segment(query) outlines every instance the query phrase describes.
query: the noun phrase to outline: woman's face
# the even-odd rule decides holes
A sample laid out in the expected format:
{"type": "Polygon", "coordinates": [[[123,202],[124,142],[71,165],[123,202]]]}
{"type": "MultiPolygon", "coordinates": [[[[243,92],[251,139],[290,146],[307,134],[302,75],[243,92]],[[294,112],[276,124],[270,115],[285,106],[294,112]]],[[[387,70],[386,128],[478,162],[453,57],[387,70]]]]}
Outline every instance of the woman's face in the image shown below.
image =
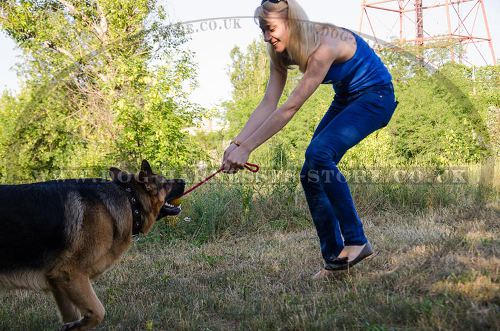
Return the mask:
{"type": "Polygon", "coordinates": [[[270,12],[266,14],[265,19],[260,22],[262,31],[264,36],[264,40],[272,45],[277,53],[281,53],[285,51],[288,45],[289,41],[289,30],[288,26],[287,21],[283,14],[270,12]]]}

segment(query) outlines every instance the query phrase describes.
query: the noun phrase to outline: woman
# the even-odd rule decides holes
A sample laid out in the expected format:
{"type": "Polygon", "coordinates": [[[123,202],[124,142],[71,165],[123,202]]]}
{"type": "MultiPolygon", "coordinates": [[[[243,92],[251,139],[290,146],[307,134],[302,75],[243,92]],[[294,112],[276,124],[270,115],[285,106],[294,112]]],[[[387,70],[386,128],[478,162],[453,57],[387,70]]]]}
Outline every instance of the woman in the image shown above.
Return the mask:
{"type": "Polygon", "coordinates": [[[371,246],[364,233],[363,226],[355,208],[348,184],[337,166],[345,152],[373,132],[387,125],[397,105],[389,72],[380,59],[362,38],[348,30],[327,24],[311,23],[296,0],[264,0],[256,10],[255,14],[268,45],[268,53],[271,59],[270,76],[263,100],[250,117],[244,128],[225,151],[223,161],[224,173],[236,173],[247,162],[250,153],[282,129],[321,84],[332,84],[335,94],[333,102],[316,129],[305,154],[305,160],[300,176],[307,201],[320,241],[321,252],[325,262],[324,268],[315,275],[316,279],[331,276],[335,271],[350,268],[373,253],[371,246]],[[304,75],[285,103],[277,108],[287,77],[287,69],[296,64],[304,75]]]}

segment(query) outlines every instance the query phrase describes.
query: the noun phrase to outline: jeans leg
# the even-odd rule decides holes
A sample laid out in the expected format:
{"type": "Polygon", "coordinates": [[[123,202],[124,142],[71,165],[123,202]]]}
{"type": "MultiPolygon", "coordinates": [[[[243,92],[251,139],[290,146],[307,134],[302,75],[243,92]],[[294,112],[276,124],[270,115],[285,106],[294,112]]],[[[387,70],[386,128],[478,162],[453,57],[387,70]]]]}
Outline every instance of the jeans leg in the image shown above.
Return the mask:
{"type": "Polygon", "coordinates": [[[309,175],[318,178],[338,220],[345,245],[361,245],[367,242],[361,221],[355,207],[349,187],[345,178],[337,166],[338,163],[346,151],[358,143],[373,132],[385,126],[392,115],[395,108],[395,102],[389,97],[384,97],[377,93],[368,93],[351,102],[345,109],[332,119],[312,141],[306,152],[306,162],[309,168],[309,175]]]}
{"type": "MultiPolygon", "coordinates": [[[[330,262],[338,256],[342,250],[344,246],[338,219],[334,212],[333,208],[321,184],[318,180],[311,177],[309,173],[310,169],[306,161],[303,166],[300,176],[301,183],[305,194],[311,216],[315,225],[320,242],[320,247],[323,258],[327,263],[330,262]]],[[[312,140],[330,123],[340,110],[335,108],[333,102],[332,105],[322,119],[314,132],[312,140]]]]}
{"type": "Polygon", "coordinates": [[[343,239],[341,233],[338,219],[334,212],[333,208],[320,182],[309,175],[309,166],[305,163],[302,169],[300,176],[301,183],[304,190],[309,209],[320,240],[320,247],[323,258],[327,263],[330,262],[339,255],[343,248],[343,239]]]}

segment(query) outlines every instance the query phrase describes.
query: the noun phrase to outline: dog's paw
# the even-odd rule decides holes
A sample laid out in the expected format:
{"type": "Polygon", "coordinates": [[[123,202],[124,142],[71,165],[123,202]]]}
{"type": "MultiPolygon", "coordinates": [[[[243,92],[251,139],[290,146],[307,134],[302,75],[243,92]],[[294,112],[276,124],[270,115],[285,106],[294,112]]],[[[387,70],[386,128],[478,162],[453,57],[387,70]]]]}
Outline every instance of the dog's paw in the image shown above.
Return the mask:
{"type": "Polygon", "coordinates": [[[62,326],[59,331],[67,331],[72,330],[77,331],[75,330],[80,330],[81,322],[82,321],[74,321],[76,322],[67,323],[62,326]]]}

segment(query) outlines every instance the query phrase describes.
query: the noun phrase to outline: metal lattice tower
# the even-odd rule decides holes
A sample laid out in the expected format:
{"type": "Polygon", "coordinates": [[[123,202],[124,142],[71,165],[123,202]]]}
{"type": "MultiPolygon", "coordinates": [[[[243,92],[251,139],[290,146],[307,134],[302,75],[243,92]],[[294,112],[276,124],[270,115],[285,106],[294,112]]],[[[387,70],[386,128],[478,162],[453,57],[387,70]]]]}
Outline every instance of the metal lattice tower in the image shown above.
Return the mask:
{"type": "Polygon", "coordinates": [[[487,13],[483,0],[363,0],[361,6],[360,32],[372,34],[379,45],[378,38],[397,40],[402,44],[413,44],[418,46],[420,56],[426,48],[444,48],[448,49],[451,61],[456,62],[472,64],[469,60],[467,55],[474,53],[479,54],[478,59],[485,64],[497,64],[487,17],[487,13]],[[399,37],[393,31],[399,22],[399,37]],[[384,26],[389,34],[384,35],[383,28],[379,26],[384,26]],[[374,19],[378,24],[375,28],[374,19]]]}

